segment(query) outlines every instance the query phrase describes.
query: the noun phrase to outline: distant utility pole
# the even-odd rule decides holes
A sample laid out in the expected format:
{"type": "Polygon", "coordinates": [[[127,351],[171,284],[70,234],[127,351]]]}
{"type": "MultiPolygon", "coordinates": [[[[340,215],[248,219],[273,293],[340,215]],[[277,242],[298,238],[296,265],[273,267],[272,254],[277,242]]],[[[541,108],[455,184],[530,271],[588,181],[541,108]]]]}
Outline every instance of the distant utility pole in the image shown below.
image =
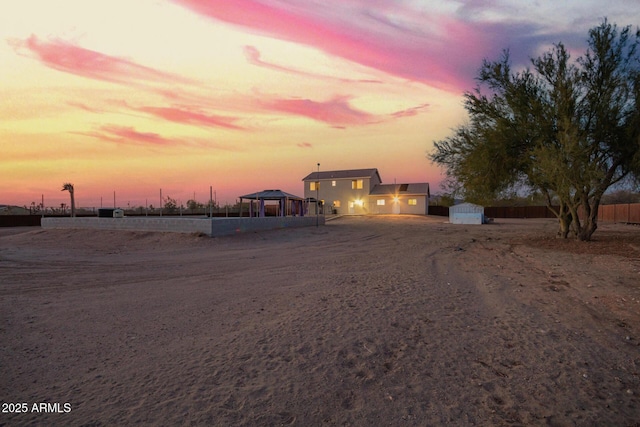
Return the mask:
{"type": "Polygon", "coordinates": [[[210,186],[210,193],[209,210],[209,217],[212,218],[213,216],[213,193],[212,186],[210,186]]]}
{"type": "Polygon", "coordinates": [[[319,225],[319,210],[320,206],[319,193],[319,181],[320,163],[317,163],[317,170],[316,191],[316,227],[320,226],[319,225]]]}

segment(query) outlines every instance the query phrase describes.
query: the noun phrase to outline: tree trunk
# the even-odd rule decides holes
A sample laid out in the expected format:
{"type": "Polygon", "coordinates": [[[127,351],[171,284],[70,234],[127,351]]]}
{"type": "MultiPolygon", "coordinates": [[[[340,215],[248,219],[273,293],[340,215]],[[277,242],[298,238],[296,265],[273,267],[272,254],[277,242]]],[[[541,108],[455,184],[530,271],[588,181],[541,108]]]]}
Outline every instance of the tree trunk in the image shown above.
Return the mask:
{"type": "Polygon", "coordinates": [[[70,191],[71,207],[71,217],[75,217],[76,216],[75,207],[75,201],[74,194],[73,190],[70,191]]]}
{"type": "Polygon", "coordinates": [[[556,215],[559,224],[559,228],[556,237],[566,239],[568,235],[571,230],[573,221],[573,217],[566,203],[560,200],[559,207],[557,211],[552,208],[549,200],[548,206],[551,211],[556,215]]]}
{"type": "Polygon", "coordinates": [[[593,211],[588,217],[587,217],[582,225],[581,229],[577,235],[578,240],[583,241],[590,241],[592,235],[596,230],[598,226],[597,223],[597,210],[594,215],[593,211]]]}
{"type": "Polygon", "coordinates": [[[585,216],[583,223],[577,233],[577,239],[581,241],[590,241],[591,237],[598,227],[598,213],[600,202],[600,196],[594,196],[590,203],[587,197],[583,198],[585,199],[582,204],[584,210],[585,216]]]}
{"type": "Polygon", "coordinates": [[[559,230],[556,237],[566,239],[571,229],[572,222],[572,218],[570,213],[566,213],[561,216],[558,216],[559,224],[559,230]]]}

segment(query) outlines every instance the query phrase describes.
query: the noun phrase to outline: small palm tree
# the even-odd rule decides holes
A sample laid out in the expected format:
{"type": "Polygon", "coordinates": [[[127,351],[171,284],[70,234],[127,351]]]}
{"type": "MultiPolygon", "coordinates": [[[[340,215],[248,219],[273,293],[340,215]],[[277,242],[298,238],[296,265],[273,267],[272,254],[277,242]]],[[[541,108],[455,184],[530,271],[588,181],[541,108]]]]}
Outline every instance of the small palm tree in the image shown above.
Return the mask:
{"type": "Polygon", "coordinates": [[[71,217],[75,217],[75,205],[74,192],[74,188],[73,184],[69,183],[64,183],[61,191],[69,191],[70,195],[71,203],[71,217]]]}

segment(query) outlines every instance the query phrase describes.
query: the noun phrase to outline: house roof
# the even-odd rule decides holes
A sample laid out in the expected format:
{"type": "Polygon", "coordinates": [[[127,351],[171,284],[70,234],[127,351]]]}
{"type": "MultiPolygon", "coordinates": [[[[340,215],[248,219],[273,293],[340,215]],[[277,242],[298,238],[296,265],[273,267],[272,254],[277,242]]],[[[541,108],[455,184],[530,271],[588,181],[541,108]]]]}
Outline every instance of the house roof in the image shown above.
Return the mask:
{"type": "Polygon", "coordinates": [[[380,176],[376,168],[371,168],[369,169],[361,169],[345,170],[329,171],[313,172],[305,177],[302,181],[314,181],[334,179],[344,179],[367,178],[371,178],[377,175],[379,181],[381,181],[380,176]]]}
{"type": "Polygon", "coordinates": [[[302,197],[296,196],[292,194],[284,192],[278,189],[276,190],[264,190],[260,192],[252,193],[245,195],[239,197],[242,199],[249,199],[280,200],[286,198],[293,200],[304,200],[302,197]]]}
{"type": "Polygon", "coordinates": [[[429,183],[410,183],[408,184],[380,184],[373,187],[370,192],[370,195],[425,195],[430,196],[429,183]]]}

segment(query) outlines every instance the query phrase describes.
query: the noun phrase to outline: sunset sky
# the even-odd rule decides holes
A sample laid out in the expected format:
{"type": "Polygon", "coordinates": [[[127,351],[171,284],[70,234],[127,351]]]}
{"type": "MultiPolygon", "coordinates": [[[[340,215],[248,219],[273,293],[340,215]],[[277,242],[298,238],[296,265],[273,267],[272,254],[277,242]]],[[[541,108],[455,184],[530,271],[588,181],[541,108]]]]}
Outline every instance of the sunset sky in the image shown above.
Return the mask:
{"type": "Polygon", "coordinates": [[[520,66],[561,40],[576,57],[585,50],[588,29],[600,24],[605,16],[619,26],[640,24],[640,3],[636,0],[515,1],[511,0],[434,1],[422,0],[22,0],[0,2],[0,204],[28,205],[44,196],[47,207],[68,201],[68,194],[60,191],[64,181],[74,183],[78,207],[112,206],[114,190],[119,207],[159,203],[159,190],[184,204],[192,197],[206,203],[212,185],[219,203],[234,203],[238,195],[275,188],[303,196],[302,178],[320,165],[320,170],[378,168],[384,182],[431,182],[432,193],[438,192],[442,174],[426,157],[434,141],[446,137],[452,128],[465,121],[461,93],[474,88],[474,78],[483,58],[497,59],[506,47],[520,66]]]}

